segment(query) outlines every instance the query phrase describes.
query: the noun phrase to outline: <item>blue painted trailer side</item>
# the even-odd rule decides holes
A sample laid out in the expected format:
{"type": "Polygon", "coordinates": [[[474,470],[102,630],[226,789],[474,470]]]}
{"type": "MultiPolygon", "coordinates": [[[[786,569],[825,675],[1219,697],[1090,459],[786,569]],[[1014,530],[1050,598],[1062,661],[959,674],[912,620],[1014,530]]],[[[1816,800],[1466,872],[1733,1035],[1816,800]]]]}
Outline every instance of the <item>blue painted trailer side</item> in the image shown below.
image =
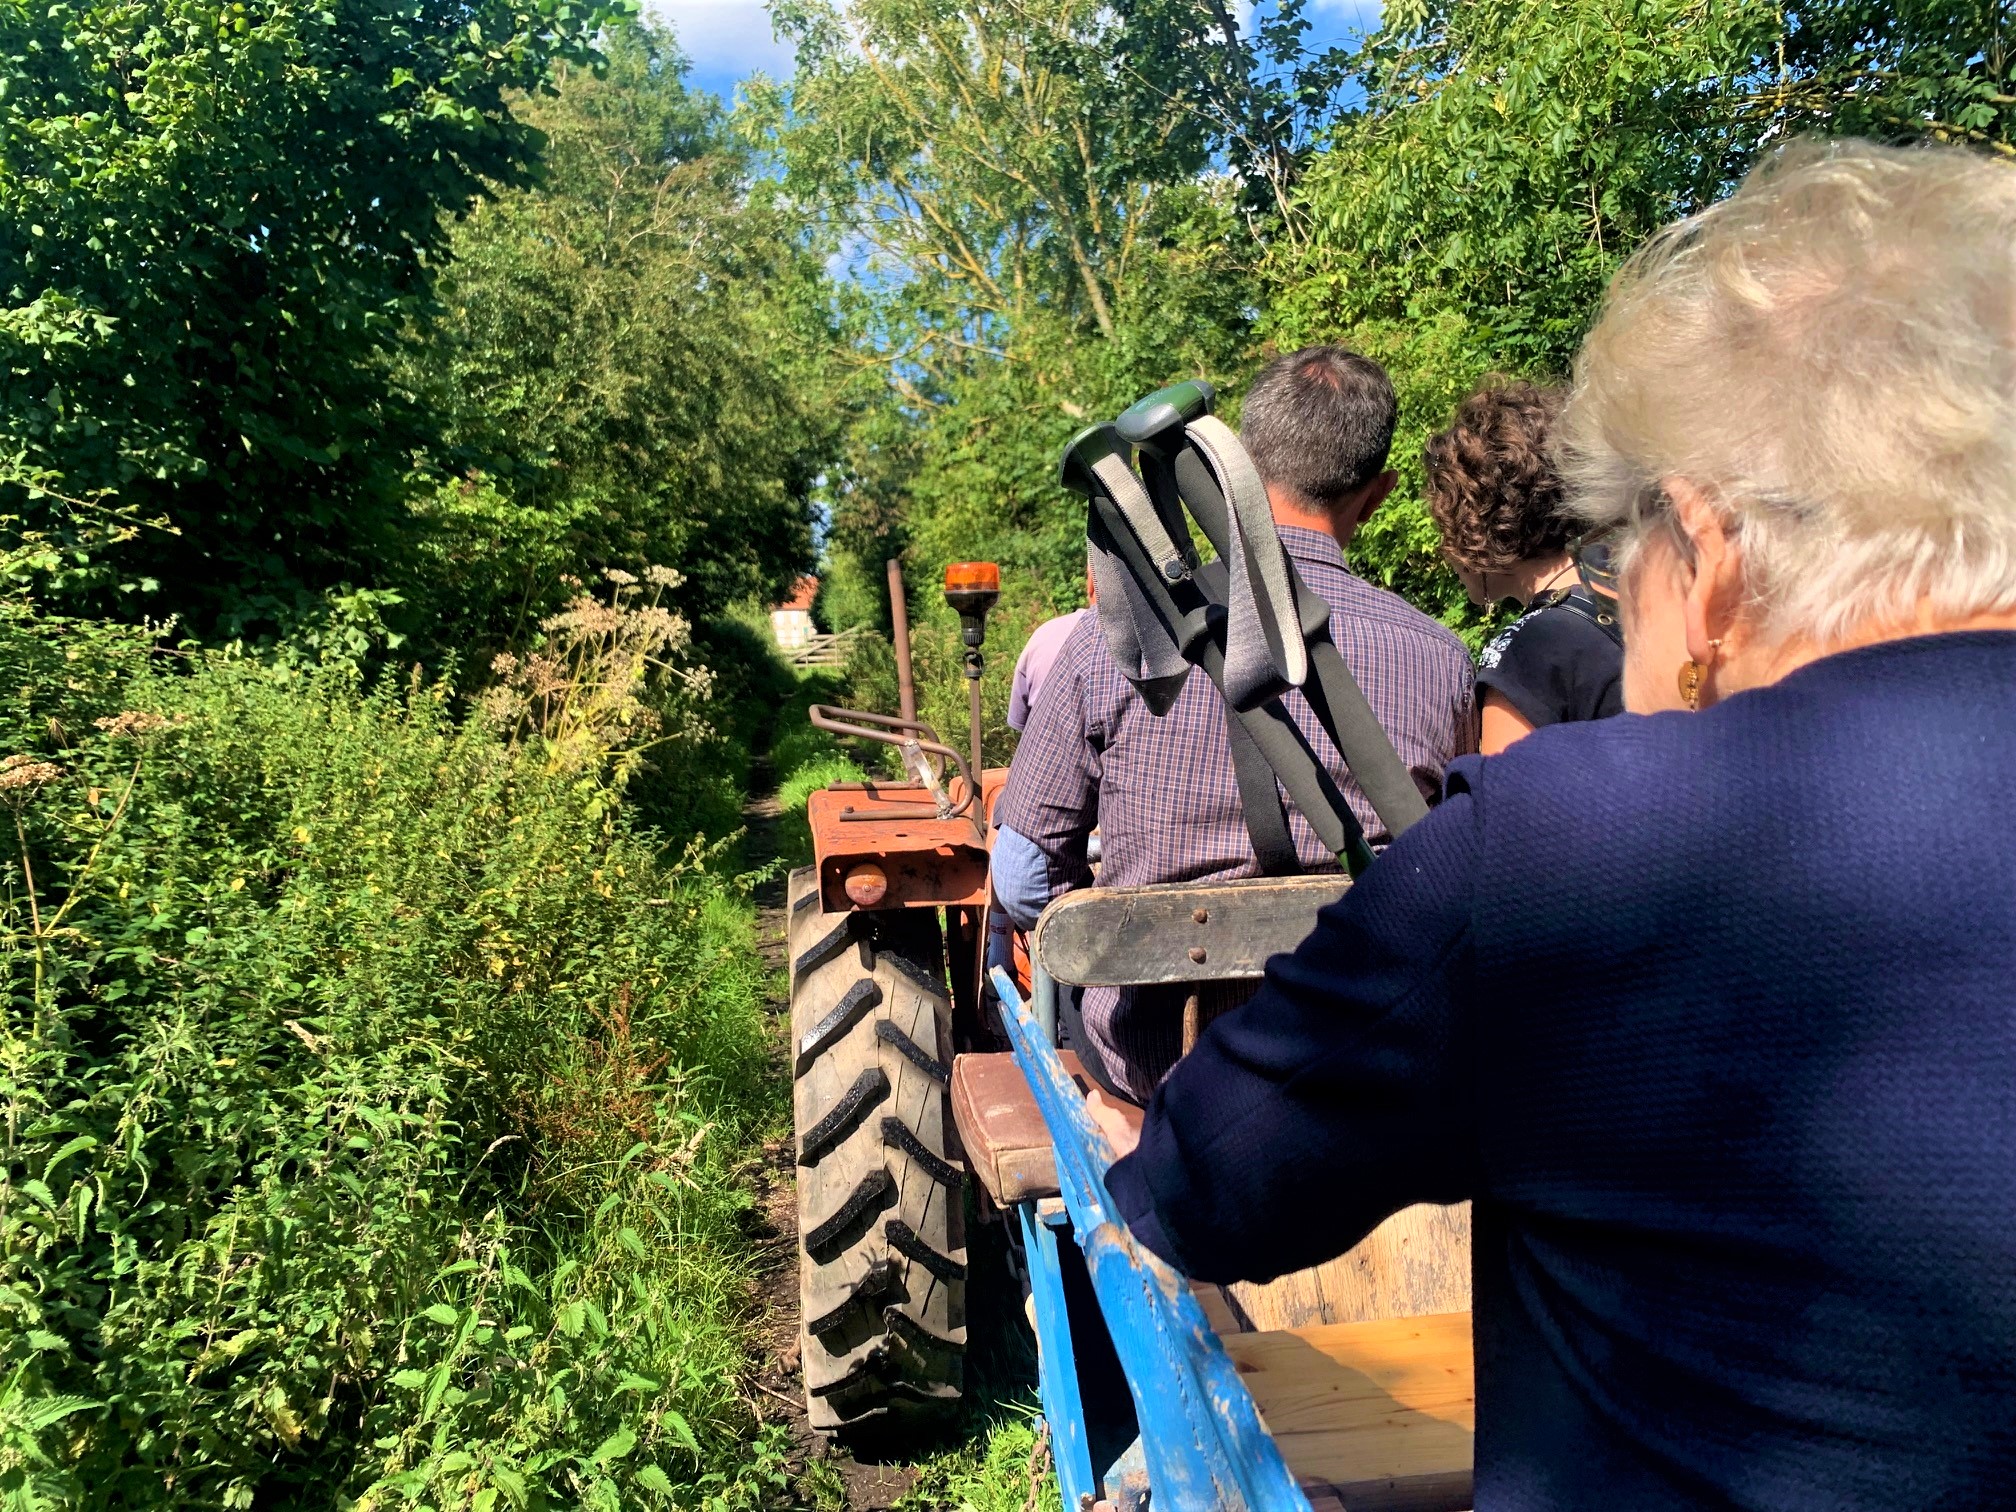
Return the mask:
{"type": "MultiPolygon", "coordinates": [[[[1163,1510],[1229,1508],[1237,1512],[1312,1512],[1259,1417],[1255,1405],[1184,1280],[1136,1243],[1110,1207],[1103,1179],[1115,1156],[1046,1035],[1005,971],[996,968],[993,978],[1013,1048],[1054,1142],[1059,1188],[1134,1398],[1154,1506],[1163,1510]]],[[[1061,1442],[1059,1417],[1081,1417],[1075,1384],[1053,1400],[1047,1368],[1042,1389],[1054,1440],[1061,1442]]],[[[1032,1271],[1038,1265],[1038,1251],[1030,1249],[1032,1271]]],[[[1067,1489],[1067,1510],[1077,1498],[1067,1489]]]]}
{"type": "MultiPolygon", "coordinates": [[[[1086,1494],[1097,1495],[1097,1481],[1091,1461],[1066,1298],[1063,1288],[1056,1225],[1037,1212],[1037,1203],[1024,1201],[1015,1205],[1030,1273],[1039,1346],[1039,1388],[1050,1430],[1051,1449],[1066,1509],[1076,1509],[1086,1494]]],[[[1059,1214],[1066,1227],[1069,1219],[1059,1214]]]]}

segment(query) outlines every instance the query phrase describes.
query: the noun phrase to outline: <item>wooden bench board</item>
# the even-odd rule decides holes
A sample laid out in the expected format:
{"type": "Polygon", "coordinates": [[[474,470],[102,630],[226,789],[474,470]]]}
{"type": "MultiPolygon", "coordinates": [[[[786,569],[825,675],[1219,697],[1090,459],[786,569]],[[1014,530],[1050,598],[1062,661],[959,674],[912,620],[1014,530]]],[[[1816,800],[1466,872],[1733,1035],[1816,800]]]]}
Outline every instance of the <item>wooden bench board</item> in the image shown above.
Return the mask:
{"type": "Polygon", "coordinates": [[[1470,1313],[1447,1314],[1226,1335],[1221,1340],[1293,1473],[1301,1480],[1333,1488],[1348,1508],[1459,1508],[1469,1506],[1475,1418],[1475,1398],[1470,1313]]]}

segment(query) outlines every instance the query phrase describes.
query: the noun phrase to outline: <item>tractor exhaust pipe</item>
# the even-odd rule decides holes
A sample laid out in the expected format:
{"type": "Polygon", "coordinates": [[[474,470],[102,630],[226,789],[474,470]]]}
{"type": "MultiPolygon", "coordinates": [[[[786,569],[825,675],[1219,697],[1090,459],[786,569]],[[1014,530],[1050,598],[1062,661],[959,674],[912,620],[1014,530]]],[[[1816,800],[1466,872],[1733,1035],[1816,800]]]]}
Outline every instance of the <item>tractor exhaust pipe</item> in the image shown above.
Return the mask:
{"type": "Polygon", "coordinates": [[[892,634],[898,682],[900,716],[907,724],[917,719],[917,703],[912,669],[911,648],[905,589],[900,560],[891,558],[886,561],[887,580],[892,612],[892,634]]]}

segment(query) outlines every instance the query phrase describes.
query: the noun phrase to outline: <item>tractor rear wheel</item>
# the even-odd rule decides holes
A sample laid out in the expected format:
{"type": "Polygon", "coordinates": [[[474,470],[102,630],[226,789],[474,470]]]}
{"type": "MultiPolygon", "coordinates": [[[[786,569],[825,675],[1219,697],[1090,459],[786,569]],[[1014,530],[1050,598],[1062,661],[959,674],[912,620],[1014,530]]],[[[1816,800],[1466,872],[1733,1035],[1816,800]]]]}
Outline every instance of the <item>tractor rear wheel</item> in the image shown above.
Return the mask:
{"type": "Polygon", "coordinates": [[[866,1449],[893,1443],[948,1416],[961,1399],[965,1337],[964,1172],[947,1097],[951,1051],[950,1003],[942,977],[942,941],[934,911],[828,912],[821,907],[815,871],[804,868],[790,877],[788,926],[801,1283],[801,1345],[810,1424],[866,1449]]]}

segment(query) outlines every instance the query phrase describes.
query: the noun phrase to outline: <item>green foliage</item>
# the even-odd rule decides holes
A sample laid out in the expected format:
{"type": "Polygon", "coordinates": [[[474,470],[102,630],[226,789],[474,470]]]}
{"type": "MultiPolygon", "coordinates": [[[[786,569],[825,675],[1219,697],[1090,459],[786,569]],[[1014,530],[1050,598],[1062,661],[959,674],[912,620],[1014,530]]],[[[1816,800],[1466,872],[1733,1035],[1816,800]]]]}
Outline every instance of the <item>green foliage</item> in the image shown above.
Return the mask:
{"type": "Polygon", "coordinates": [[[1328,131],[1298,188],[1295,216],[1304,234],[1279,241],[1269,272],[1274,292],[1269,331],[1283,346],[1340,336],[1385,361],[1402,396],[1402,421],[1395,452],[1404,488],[1353,547],[1359,568],[1458,622],[1473,618],[1435,555],[1435,534],[1418,504],[1419,448],[1465,390],[1491,371],[1543,378],[1564,376],[1612,271],[1650,232],[1728,192],[1765,143],[1802,131],[1976,140],[2007,153],[2015,136],[2006,2],[1897,5],[1854,0],[1791,7],[1746,0],[1419,0],[1385,6],[1381,27],[1355,59],[1366,98],[1328,131]]]}
{"type": "Polygon", "coordinates": [[[787,867],[810,865],[813,859],[812,844],[806,813],[810,793],[835,782],[864,780],[871,774],[859,763],[874,760],[867,752],[847,753],[834,737],[810,725],[809,706],[842,700],[841,681],[826,673],[816,672],[804,675],[781,703],[768,747],[769,766],[776,779],[775,792],[780,811],[779,852],[787,867]]]}
{"type": "MultiPolygon", "coordinates": [[[[1079,0],[1008,6],[973,0],[935,8],[901,0],[855,0],[843,10],[811,2],[778,9],[800,46],[789,104],[766,102],[790,195],[839,233],[863,278],[848,321],[863,384],[886,383],[886,396],[857,403],[845,465],[834,473],[830,555],[859,562],[853,579],[877,583],[882,559],[906,549],[921,580],[950,560],[992,555],[1051,602],[1069,602],[1083,573],[1082,519],[1053,481],[1056,452],[1073,428],[1174,377],[1236,368],[1252,317],[1243,204],[1238,186],[1208,174],[1213,136],[1208,102],[1220,99],[1232,49],[1208,6],[1172,0],[1115,9],[1079,0]]],[[[826,607],[835,624],[876,623],[875,593],[832,595],[826,607]]]]}
{"type": "Polygon", "coordinates": [[[567,759],[538,731],[507,742],[425,680],[366,690],[340,661],[301,670],[208,653],[157,670],[144,633],[37,619],[16,608],[0,624],[0,797],[23,844],[5,883],[6,1013],[0,1048],[0,1495],[80,1506],[744,1506],[780,1482],[779,1446],[739,1400],[745,1150],[777,1116],[758,1005],[764,986],[747,907],[631,823],[607,765],[567,759]]]}
{"type": "Polygon", "coordinates": [[[956,1512],[1027,1512],[1032,1507],[1054,1512],[1062,1506],[1054,1471],[1038,1451],[1038,1418],[1033,1407],[1010,1408],[988,1425],[981,1440],[934,1458],[898,1506],[908,1509],[952,1509],[956,1512]]]}
{"type": "Polygon", "coordinates": [[[632,24],[605,37],[606,68],[561,67],[554,97],[523,100],[516,114],[546,137],[540,182],[479,205],[455,231],[440,288],[448,319],[407,353],[409,380],[451,418],[447,438],[470,475],[444,485],[422,505],[425,532],[406,579],[450,644],[496,642],[556,603],[568,573],[642,560],[676,565],[689,581],[676,600],[688,613],[712,614],[746,595],[778,595],[811,561],[810,487],[830,446],[830,422],[819,410],[820,363],[830,340],[818,261],[753,184],[753,162],[711,97],[689,91],[669,33],[632,24]]]}
{"type": "Polygon", "coordinates": [[[433,271],[446,246],[445,215],[466,211],[484,181],[523,182],[537,136],[506,107],[506,92],[538,89],[555,59],[588,59],[592,39],[619,5],[551,0],[246,5],[229,0],[35,4],[5,0],[0,18],[0,495],[58,542],[75,537],[79,505],[108,494],[168,526],[133,536],[90,581],[106,592],[152,590],[145,604],[243,624],[294,608],[301,594],[352,577],[394,550],[404,521],[408,451],[432,437],[427,417],[387,382],[384,357],[401,330],[428,315],[433,271]]]}

